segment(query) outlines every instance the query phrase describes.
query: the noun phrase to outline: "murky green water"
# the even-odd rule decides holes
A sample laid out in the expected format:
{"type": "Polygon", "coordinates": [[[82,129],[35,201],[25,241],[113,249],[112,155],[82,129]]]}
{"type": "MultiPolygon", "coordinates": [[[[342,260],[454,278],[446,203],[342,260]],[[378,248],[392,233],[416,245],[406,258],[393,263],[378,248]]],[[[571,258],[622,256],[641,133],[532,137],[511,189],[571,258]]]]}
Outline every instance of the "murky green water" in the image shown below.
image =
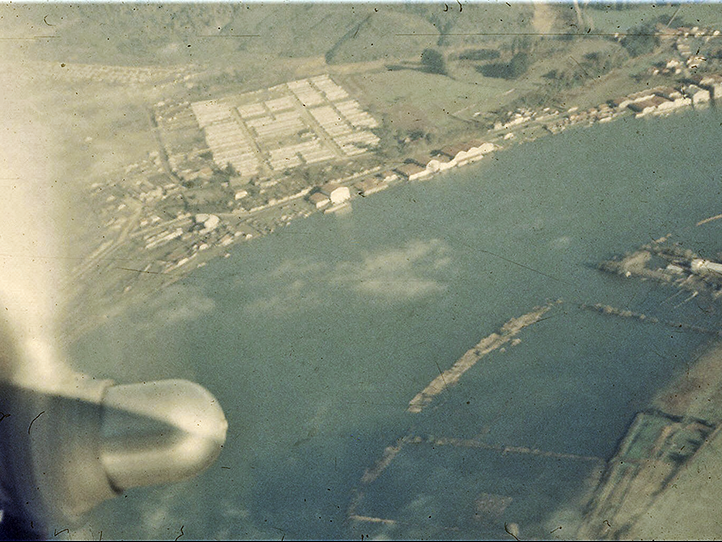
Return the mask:
{"type": "Polygon", "coordinates": [[[572,526],[574,513],[559,514],[576,503],[586,479],[602,467],[599,461],[498,453],[493,446],[523,446],[556,453],[609,458],[633,416],[661,386],[678,374],[707,337],[661,326],[608,317],[579,309],[579,303],[602,303],[707,327],[719,325],[719,307],[702,298],[678,306],[669,287],[605,275],[594,268],[599,261],[671,232],[682,244],[711,259],[722,249],[722,221],[695,228],[696,221],[722,212],[722,116],[713,110],[654,120],[621,120],[609,125],[577,129],[497,154],[477,166],[419,184],[397,186],[372,197],[354,200],[351,215],[315,216],[233,250],[232,258],[216,261],[132,312],[94,333],[75,347],[80,368],[122,380],[187,377],[209,387],[222,403],[230,423],[229,438],[219,461],[203,476],[179,486],[137,491],[99,508],[92,524],[107,537],[175,537],[181,528],[193,538],[356,538],[362,535],[414,538],[506,537],[503,523],[518,522],[523,537],[549,537],[562,516],[572,526]],[[488,355],[419,415],[404,412],[410,399],[468,349],[510,319],[558,297],[564,300],[541,322],[519,333],[521,344],[488,355]],[[374,483],[361,484],[361,476],[399,436],[410,435],[475,439],[491,448],[468,448],[422,444],[406,446],[374,483]],[[356,501],[356,514],[395,520],[385,524],[348,521],[348,509],[356,501]]]}

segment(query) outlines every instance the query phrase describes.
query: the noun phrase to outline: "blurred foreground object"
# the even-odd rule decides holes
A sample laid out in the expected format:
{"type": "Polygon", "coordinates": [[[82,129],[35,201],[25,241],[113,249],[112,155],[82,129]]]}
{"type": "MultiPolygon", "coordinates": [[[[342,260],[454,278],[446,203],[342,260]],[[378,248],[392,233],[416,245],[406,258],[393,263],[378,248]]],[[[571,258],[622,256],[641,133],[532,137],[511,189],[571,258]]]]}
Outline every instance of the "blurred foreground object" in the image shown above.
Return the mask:
{"type": "MultiPolygon", "coordinates": [[[[37,538],[47,534],[50,524],[64,527],[77,522],[94,506],[133,487],[174,482],[194,476],[209,467],[219,455],[226,438],[227,422],[222,410],[213,396],[201,386],[185,380],[169,380],[117,386],[110,380],[98,380],[68,371],[60,371],[61,379],[50,386],[14,382],[11,377],[0,384],[0,538],[37,538]]],[[[17,348],[4,328],[0,360],[5,369],[17,364],[26,368],[34,363],[26,358],[33,353],[17,348]]]]}
{"type": "Polygon", "coordinates": [[[215,399],[203,387],[179,379],[123,386],[75,373],[66,361],[58,329],[71,320],[75,309],[67,309],[66,300],[74,292],[62,285],[98,277],[77,278],[64,267],[77,255],[70,250],[69,223],[89,210],[82,208],[83,196],[88,189],[85,177],[90,169],[84,161],[102,162],[103,157],[75,150],[82,132],[72,118],[84,116],[73,107],[79,93],[39,77],[26,43],[46,44],[46,36],[36,42],[38,21],[43,21],[49,34],[53,25],[36,13],[12,5],[4,18],[0,62],[0,216],[0,539],[49,537],[51,526],[61,531],[79,520],[94,506],[135,486],[174,482],[200,473],[216,459],[225,440],[227,422],[215,399]]]}

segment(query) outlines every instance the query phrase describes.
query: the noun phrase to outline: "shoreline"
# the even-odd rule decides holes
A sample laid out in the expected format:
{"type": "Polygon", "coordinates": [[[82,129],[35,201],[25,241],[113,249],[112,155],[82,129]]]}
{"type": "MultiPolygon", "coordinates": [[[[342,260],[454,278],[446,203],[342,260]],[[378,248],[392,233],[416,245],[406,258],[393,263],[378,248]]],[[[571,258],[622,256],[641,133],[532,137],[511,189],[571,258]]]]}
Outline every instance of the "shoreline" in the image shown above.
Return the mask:
{"type": "MultiPolygon", "coordinates": [[[[620,118],[663,118],[678,113],[684,113],[695,110],[705,110],[717,107],[716,101],[722,102],[722,73],[710,76],[717,79],[715,85],[719,85],[716,98],[712,98],[713,90],[708,88],[709,98],[696,104],[690,99],[667,100],[674,107],[659,107],[663,102],[646,111],[635,112],[627,106],[636,102],[644,103],[646,98],[657,96],[656,92],[669,92],[671,87],[657,87],[636,92],[628,96],[611,98],[602,104],[581,111],[576,107],[569,108],[566,112],[547,113],[546,109],[539,111],[525,110],[508,113],[525,121],[521,122],[512,121],[502,126],[478,133],[476,141],[493,145],[493,149],[480,152],[463,162],[440,168],[431,162],[441,154],[432,152],[426,164],[413,157],[414,153],[390,163],[378,165],[351,176],[351,180],[344,180],[339,184],[346,186],[374,178],[373,175],[383,170],[397,172],[397,180],[379,182],[378,186],[362,195],[359,191],[352,191],[351,197],[345,201],[348,205],[339,204],[302,214],[299,218],[306,218],[319,211],[325,214],[333,214],[334,209],[350,207],[356,197],[366,197],[400,184],[430,181],[448,172],[463,170],[480,163],[491,154],[503,151],[575,128],[585,128],[607,123],[620,118]],[[399,167],[413,163],[423,169],[422,175],[413,179],[398,175],[399,167]],[[522,132],[529,129],[539,132],[528,136],[522,132]],[[612,102],[619,102],[618,107],[608,106],[612,102]]],[[[249,214],[274,208],[287,201],[279,201],[273,204],[254,208],[243,214],[249,214]]],[[[311,189],[305,189],[297,194],[285,198],[285,200],[306,199],[311,189]]],[[[274,228],[258,237],[274,233],[278,228],[274,228]]],[[[448,146],[465,145],[462,141],[448,146]]],[[[229,246],[231,248],[243,242],[242,240],[229,246]]],[[[473,143],[465,143],[472,149],[473,143]]],[[[290,224],[291,219],[281,226],[290,224]]]]}
{"type": "MultiPolygon", "coordinates": [[[[674,114],[684,114],[696,110],[717,109],[714,99],[696,107],[690,102],[681,107],[641,115],[626,111],[620,111],[606,115],[598,116],[599,110],[594,107],[580,112],[576,107],[558,119],[564,127],[558,130],[537,124],[532,125],[526,124],[519,126],[522,132],[526,128],[536,128],[539,134],[529,136],[522,134],[517,136],[515,131],[500,132],[492,137],[485,137],[486,142],[493,144],[494,149],[470,161],[439,170],[428,170],[424,176],[414,180],[401,178],[381,183],[374,189],[363,195],[354,191],[349,199],[339,204],[303,213],[298,217],[288,220],[283,224],[257,236],[249,237],[228,245],[224,254],[226,258],[229,251],[247,241],[252,241],[274,233],[295,220],[321,213],[334,215],[336,210],[352,210],[353,201],[359,197],[365,198],[401,184],[433,181],[445,174],[468,170],[473,166],[483,163],[483,159],[494,153],[507,151],[519,146],[562,133],[569,129],[580,128],[589,128],[599,124],[605,124],[621,118],[664,118],[674,114]]],[[[353,180],[344,182],[343,186],[374,178],[371,176],[381,170],[394,171],[400,166],[393,163],[374,167],[357,175],[353,175],[353,180]]],[[[187,268],[177,277],[167,282],[164,286],[170,285],[190,275],[195,269],[187,268]]],[[[288,201],[296,199],[306,199],[311,190],[305,189],[298,194],[284,198],[288,201]]],[[[260,207],[247,212],[249,214],[276,208],[284,201],[277,204],[260,207]]],[[[197,267],[203,267],[210,260],[219,256],[205,257],[197,267]]],[[[481,138],[495,130],[489,130],[477,136],[481,138]]],[[[655,89],[650,89],[645,92],[653,93],[655,89]]],[[[410,154],[404,163],[411,159],[410,154]]],[[[174,271],[181,267],[176,265],[174,271]]],[[[722,95],[717,99],[722,101],[722,95]]]]}
{"type": "MultiPolygon", "coordinates": [[[[121,291],[119,296],[113,296],[110,305],[101,310],[102,314],[90,321],[80,325],[76,323],[70,326],[74,330],[64,332],[64,341],[70,343],[99,326],[106,320],[129,307],[142,302],[145,295],[171,286],[187,279],[198,269],[205,267],[208,263],[221,257],[228,258],[235,249],[250,241],[264,237],[283,229],[279,227],[240,240],[235,239],[221,247],[211,246],[209,250],[198,252],[188,257],[182,265],[175,264],[172,268],[172,272],[157,272],[146,269],[126,269],[137,272],[133,287],[127,286],[121,291]]],[[[572,117],[564,130],[554,132],[539,125],[526,124],[518,128],[522,133],[518,136],[504,140],[504,136],[497,134],[496,139],[488,137],[487,142],[494,144],[493,153],[507,151],[542,138],[553,136],[570,129],[587,128],[592,127],[599,123],[606,124],[602,119],[636,118],[628,112],[621,112],[614,116],[597,118],[576,110],[561,119],[572,117]],[[524,129],[535,128],[537,133],[530,136],[524,133],[524,129]]],[[[352,211],[354,201],[357,197],[367,197],[393,187],[409,183],[428,182],[450,173],[468,171],[471,167],[484,163],[484,158],[488,158],[489,153],[466,163],[439,171],[433,171],[423,178],[418,180],[398,179],[381,184],[366,196],[355,191],[348,200],[337,206],[341,213],[327,212],[333,209],[318,209],[301,213],[300,218],[306,218],[315,214],[342,215],[352,211]]],[[[713,101],[695,109],[692,105],[652,116],[650,118],[663,118],[673,114],[685,114],[696,109],[704,111],[717,108],[713,101]]],[[[383,169],[382,165],[353,176],[347,185],[373,178],[373,174],[383,169]]],[[[302,195],[286,198],[290,201],[305,201],[308,191],[304,191],[302,195]]],[[[91,270],[93,262],[85,261],[82,267],[91,270]]],[[[293,220],[289,219],[283,225],[289,225],[293,220]]]]}
{"type": "Polygon", "coordinates": [[[688,364],[688,369],[655,395],[646,409],[639,411],[621,439],[613,457],[606,461],[600,480],[589,480],[596,486],[589,491],[586,504],[582,505],[583,517],[575,537],[585,539],[640,539],[663,536],[665,532],[685,533],[695,531],[718,538],[722,532],[715,523],[702,526],[692,512],[679,514],[680,510],[694,509],[696,505],[688,497],[700,487],[706,494],[718,497],[722,489],[719,478],[708,476],[708,462],[716,455],[722,436],[722,340],[712,339],[698,349],[688,364]]]}
{"type": "MultiPolygon", "coordinates": [[[[642,314],[599,304],[581,307],[619,318],[631,318],[712,336],[693,351],[680,368],[684,370],[654,394],[645,408],[639,411],[619,442],[613,457],[606,461],[602,476],[588,493],[587,503],[581,508],[584,512],[576,536],[585,539],[637,539],[665,537],[672,533],[678,538],[689,532],[719,537],[722,533],[718,524],[685,519],[699,513],[699,507],[690,501],[690,496],[701,491],[707,499],[718,499],[722,493],[721,477],[707,476],[708,463],[719,459],[719,446],[722,441],[722,346],[721,331],[647,317],[642,314]]],[[[648,259],[640,258],[656,251],[654,246],[646,245],[640,251],[628,253],[625,259],[612,262],[621,265],[617,268],[604,261],[600,269],[640,279],[671,279],[661,271],[654,276],[645,265],[648,259]]],[[[668,254],[688,258],[695,255],[679,249],[668,254]]],[[[684,292],[685,281],[674,283],[679,290],[684,292]]],[[[691,298],[704,289],[700,282],[691,298]]]]}
{"type": "MultiPolygon", "coordinates": [[[[378,120],[384,112],[369,104],[361,89],[332,70],[296,81],[289,80],[276,86],[226,95],[201,102],[177,95],[143,107],[156,147],[144,160],[103,175],[107,178],[91,187],[106,233],[101,244],[84,257],[66,286],[71,307],[97,316],[82,329],[91,329],[119,305],[126,305],[183,280],[218,257],[229,258],[235,246],[278,231],[295,220],[317,213],[348,213],[357,197],[367,197],[399,183],[435,180],[438,175],[484,161],[489,155],[572,129],[608,123],[619,118],[641,118],[663,116],[682,111],[712,107],[722,101],[722,70],[699,75],[676,60],[669,60],[667,69],[653,69],[652,60],[664,55],[673,59],[687,54],[678,47],[685,40],[711,34],[711,29],[679,29],[669,35],[677,41],[632,65],[647,69],[623,87],[628,94],[619,97],[604,78],[560,91],[552,103],[596,104],[582,109],[577,106],[523,107],[525,97],[535,99],[532,91],[485,117],[471,116],[467,127],[440,134],[436,149],[428,137],[384,140],[392,126],[378,120]],[[298,88],[302,84],[311,89],[311,82],[328,109],[338,106],[325,92],[339,93],[356,106],[370,137],[377,141],[369,147],[347,151],[332,137],[322,117],[313,119],[302,107],[297,114],[307,119],[320,138],[336,149],[337,159],[306,171],[286,170],[284,175],[270,162],[264,166],[263,155],[272,152],[262,148],[248,127],[258,119],[246,111],[264,105],[256,100],[273,98],[274,107],[299,107],[298,88]],[[225,182],[208,168],[216,158],[213,153],[226,149],[213,147],[203,126],[216,126],[214,101],[238,108],[228,113],[244,134],[232,132],[251,145],[260,169],[256,179],[245,174],[225,182]],[[332,184],[346,191],[344,197],[333,197],[325,187],[332,184]],[[391,150],[385,155],[377,147],[388,143],[391,150]]],[[[609,76],[630,75],[622,68],[608,72],[609,76]]],[[[305,155],[296,157],[305,164],[305,155]]]]}

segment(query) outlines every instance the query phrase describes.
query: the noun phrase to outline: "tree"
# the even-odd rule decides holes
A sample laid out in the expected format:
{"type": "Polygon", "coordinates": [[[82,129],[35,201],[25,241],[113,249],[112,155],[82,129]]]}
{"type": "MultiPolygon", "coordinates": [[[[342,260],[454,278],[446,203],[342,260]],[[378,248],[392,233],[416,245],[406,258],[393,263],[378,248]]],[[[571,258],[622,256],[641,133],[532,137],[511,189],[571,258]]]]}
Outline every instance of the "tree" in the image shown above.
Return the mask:
{"type": "Polygon", "coordinates": [[[529,54],[525,52],[519,52],[513,56],[509,64],[509,74],[508,78],[515,79],[525,74],[532,62],[529,54]]]}
{"type": "Polygon", "coordinates": [[[421,63],[427,73],[432,73],[446,75],[446,69],[444,56],[438,51],[434,49],[427,49],[422,52],[421,59],[421,63]]]}
{"type": "Polygon", "coordinates": [[[511,48],[512,56],[522,52],[527,53],[531,52],[533,47],[533,43],[529,35],[524,35],[522,36],[515,36],[512,41],[512,50],[511,48]]]}
{"type": "Polygon", "coordinates": [[[450,13],[434,12],[427,18],[439,32],[439,37],[437,41],[437,46],[443,47],[448,44],[448,36],[455,24],[455,20],[449,18],[450,13]]]}
{"type": "Polygon", "coordinates": [[[648,23],[631,28],[627,32],[626,36],[622,39],[621,44],[627,51],[632,58],[653,52],[660,43],[660,38],[656,33],[655,24],[648,23]]]}
{"type": "Polygon", "coordinates": [[[500,62],[477,67],[476,69],[488,77],[492,77],[508,79],[516,79],[524,75],[532,63],[532,60],[529,54],[525,52],[519,52],[513,56],[508,63],[500,62]]]}
{"type": "MultiPolygon", "coordinates": [[[[680,17],[674,15],[662,14],[657,19],[661,24],[674,29],[685,26],[688,24],[680,17]]],[[[679,11],[678,9],[676,13],[679,11]]]]}
{"type": "Polygon", "coordinates": [[[221,169],[222,173],[223,173],[229,177],[236,177],[240,175],[233,164],[229,162],[227,162],[224,168],[221,169]]]}

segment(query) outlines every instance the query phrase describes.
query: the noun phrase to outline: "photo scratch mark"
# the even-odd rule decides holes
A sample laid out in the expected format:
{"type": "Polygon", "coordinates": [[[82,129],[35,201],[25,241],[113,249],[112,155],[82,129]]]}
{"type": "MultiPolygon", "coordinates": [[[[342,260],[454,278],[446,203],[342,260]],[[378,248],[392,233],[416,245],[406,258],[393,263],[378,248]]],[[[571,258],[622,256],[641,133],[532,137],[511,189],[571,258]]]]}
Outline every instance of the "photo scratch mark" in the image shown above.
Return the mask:
{"type": "Polygon", "coordinates": [[[40,36],[24,37],[0,37],[0,40],[7,41],[31,41],[45,39],[57,39],[59,36],[54,36],[38,35],[40,36]]]}
{"type": "Polygon", "coordinates": [[[30,434],[31,429],[34,422],[41,416],[45,413],[45,411],[41,411],[30,423],[28,429],[28,434],[30,434]]]}
{"type": "Polygon", "coordinates": [[[262,36],[259,34],[221,34],[217,35],[198,35],[194,37],[199,38],[204,38],[202,39],[209,38],[257,38],[262,36]]]}
{"type": "Polygon", "coordinates": [[[517,535],[510,529],[509,524],[505,523],[504,525],[504,529],[506,533],[513,537],[515,540],[519,541],[519,539],[517,535]]]}
{"type": "Polygon", "coordinates": [[[437,361],[435,359],[434,362],[439,372],[440,377],[441,377],[444,384],[444,386],[447,390],[448,392],[448,386],[446,383],[445,378],[443,372],[440,367],[437,361]]]}
{"type": "Polygon", "coordinates": [[[548,274],[526,265],[520,263],[490,251],[482,249],[475,249],[479,252],[486,253],[496,257],[502,260],[517,266],[528,270],[551,279],[558,282],[562,282],[567,284],[574,285],[569,282],[554,276],[548,274]]]}

